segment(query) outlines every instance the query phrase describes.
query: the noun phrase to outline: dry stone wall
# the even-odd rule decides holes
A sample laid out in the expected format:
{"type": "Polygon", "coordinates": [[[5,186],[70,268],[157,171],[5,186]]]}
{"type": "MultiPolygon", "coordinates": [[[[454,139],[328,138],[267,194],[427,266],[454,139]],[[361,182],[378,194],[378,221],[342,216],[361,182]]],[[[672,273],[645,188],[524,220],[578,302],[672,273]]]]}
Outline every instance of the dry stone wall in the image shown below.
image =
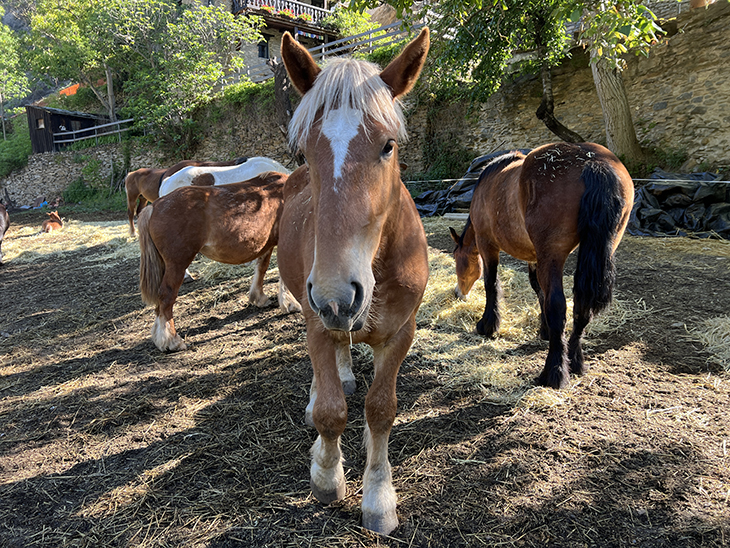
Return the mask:
{"type": "MultiPolygon", "coordinates": [[[[643,145],[667,151],[684,151],[690,158],[684,169],[730,168],[730,43],[727,30],[730,26],[730,2],[720,1],[707,7],[683,13],[674,22],[675,32],[667,42],[652,49],[648,57],[629,56],[623,75],[639,138],[643,145]]],[[[556,139],[534,115],[542,96],[538,78],[522,78],[506,85],[486,102],[468,113],[467,105],[457,104],[435,109],[407,97],[405,103],[410,139],[400,147],[400,159],[409,166],[404,178],[426,171],[429,167],[423,153],[429,142],[450,143],[471,151],[474,157],[509,148],[531,148],[556,139]]],[[[242,156],[267,156],[293,167],[282,130],[276,125],[273,105],[265,103],[240,108],[224,107],[209,114],[195,159],[206,160],[226,160],[242,156]]],[[[122,163],[122,149],[111,145],[81,152],[33,155],[27,167],[0,181],[0,197],[7,192],[16,204],[29,204],[39,196],[51,197],[61,192],[80,176],[84,164],[78,162],[79,155],[99,160],[102,178],[108,175],[112,162],[122,163]]],[[[577,53],[554,72],[555,113],[564,124],[590,141],[605,143],[605,133],[601,110],[588,63],[582,54],[577,53]]],[[[141,167],[166,167],[175,161],[163,159],[152,150],[132,151],[130,171],[141,167]]]]}

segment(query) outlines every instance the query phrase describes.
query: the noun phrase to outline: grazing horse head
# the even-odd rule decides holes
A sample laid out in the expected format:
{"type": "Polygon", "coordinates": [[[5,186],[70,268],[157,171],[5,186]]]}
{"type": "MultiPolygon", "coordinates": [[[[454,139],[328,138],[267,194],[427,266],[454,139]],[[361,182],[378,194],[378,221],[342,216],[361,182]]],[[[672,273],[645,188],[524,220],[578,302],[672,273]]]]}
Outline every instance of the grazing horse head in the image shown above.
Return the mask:
{"type": "Polygon", "coordinates": [[[483,270],[483,263],[477,245],[473,227],[469,218],[461,237],[453,228],[449,228],[451,236],[456,245],[453,254],[455,261],[455,269],[457,277],[457,284],[454,291],[456,297],[462,300],[466,300],[475,282],[482,276],[483,270]]]}
{"type": "Polygon", "coordinates": [[[305,284],[309,306],[318,314],[327,329],[339,331],[357,331],[365,327],[372,301],[375,284],[373,269],[377,258],[385,223],[398,203],[401,182],[397,146],[406,136],[403,114],[398,99],[412,88],[420,73],[429,45],[429,30],[424,30],[395,61],[382,71],[374,64],[348,58],[337,58],[330,61],[324,70],[320,69],[306,50],[288,34],[283,35],[282,56],[292,81],[303,97],[291,121],[289,134],[293,147],[301,150],[307,161],[316,224],[314,262],[305,284]]]}

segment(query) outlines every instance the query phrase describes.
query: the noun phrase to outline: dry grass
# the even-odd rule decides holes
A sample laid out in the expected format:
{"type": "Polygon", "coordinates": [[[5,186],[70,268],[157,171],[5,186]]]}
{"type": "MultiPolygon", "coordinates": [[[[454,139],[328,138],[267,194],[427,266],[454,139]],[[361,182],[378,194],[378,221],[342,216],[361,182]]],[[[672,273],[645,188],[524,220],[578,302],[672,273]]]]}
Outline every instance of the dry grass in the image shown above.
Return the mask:
{"type": "Polygon", "coordinates": [[[723,316],[712,318],[702,321],[698,327],[690,328],[689,332],[692,338],[705,345],[706,349],[710,354],[709,361],[722,366],[725,370],[730,372],[730,316],[723,316]]]}

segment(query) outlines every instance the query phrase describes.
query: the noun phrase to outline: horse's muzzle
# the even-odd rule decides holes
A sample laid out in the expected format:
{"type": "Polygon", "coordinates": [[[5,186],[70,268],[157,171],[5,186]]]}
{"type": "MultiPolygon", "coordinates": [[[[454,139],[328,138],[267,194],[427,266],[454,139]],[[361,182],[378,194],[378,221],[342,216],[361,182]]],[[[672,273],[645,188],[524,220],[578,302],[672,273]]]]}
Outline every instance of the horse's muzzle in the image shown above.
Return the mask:
{"type": "Polygon", "coordinates": [[[346,332],[357,331],[363,328],[369,311],[370,299],[367,299],[362,285],[353,281],[345,291],[340,291],[339,297],[334,299],[318,296],[317,292],[312,283],[307,281],[307,296],[310,307],[320,318],[327,329],[346,332]]]}

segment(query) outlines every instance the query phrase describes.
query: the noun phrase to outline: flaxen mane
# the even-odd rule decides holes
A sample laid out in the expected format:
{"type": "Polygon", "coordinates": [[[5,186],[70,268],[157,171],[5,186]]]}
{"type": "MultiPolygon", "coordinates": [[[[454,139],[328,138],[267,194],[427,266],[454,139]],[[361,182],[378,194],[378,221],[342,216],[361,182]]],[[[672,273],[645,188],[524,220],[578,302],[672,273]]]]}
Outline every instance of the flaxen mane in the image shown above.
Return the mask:
{"type": "Polygon", "coordinates": [[[306,93],[291,120],[289,130],[291,145],[294,149],[307,138],[310,129],[319,115],[325,118],[329,112],[344,106],[362,111],[364,118],[369,118],[396,132],[397,139],[402,142],[407,138],[403,113],[399,101],[393,98],[390,88],[379,76],[381,69],[375,63],[349,58],[336,58],[329,61],[317,77],[311,90],[306,93]]]}

